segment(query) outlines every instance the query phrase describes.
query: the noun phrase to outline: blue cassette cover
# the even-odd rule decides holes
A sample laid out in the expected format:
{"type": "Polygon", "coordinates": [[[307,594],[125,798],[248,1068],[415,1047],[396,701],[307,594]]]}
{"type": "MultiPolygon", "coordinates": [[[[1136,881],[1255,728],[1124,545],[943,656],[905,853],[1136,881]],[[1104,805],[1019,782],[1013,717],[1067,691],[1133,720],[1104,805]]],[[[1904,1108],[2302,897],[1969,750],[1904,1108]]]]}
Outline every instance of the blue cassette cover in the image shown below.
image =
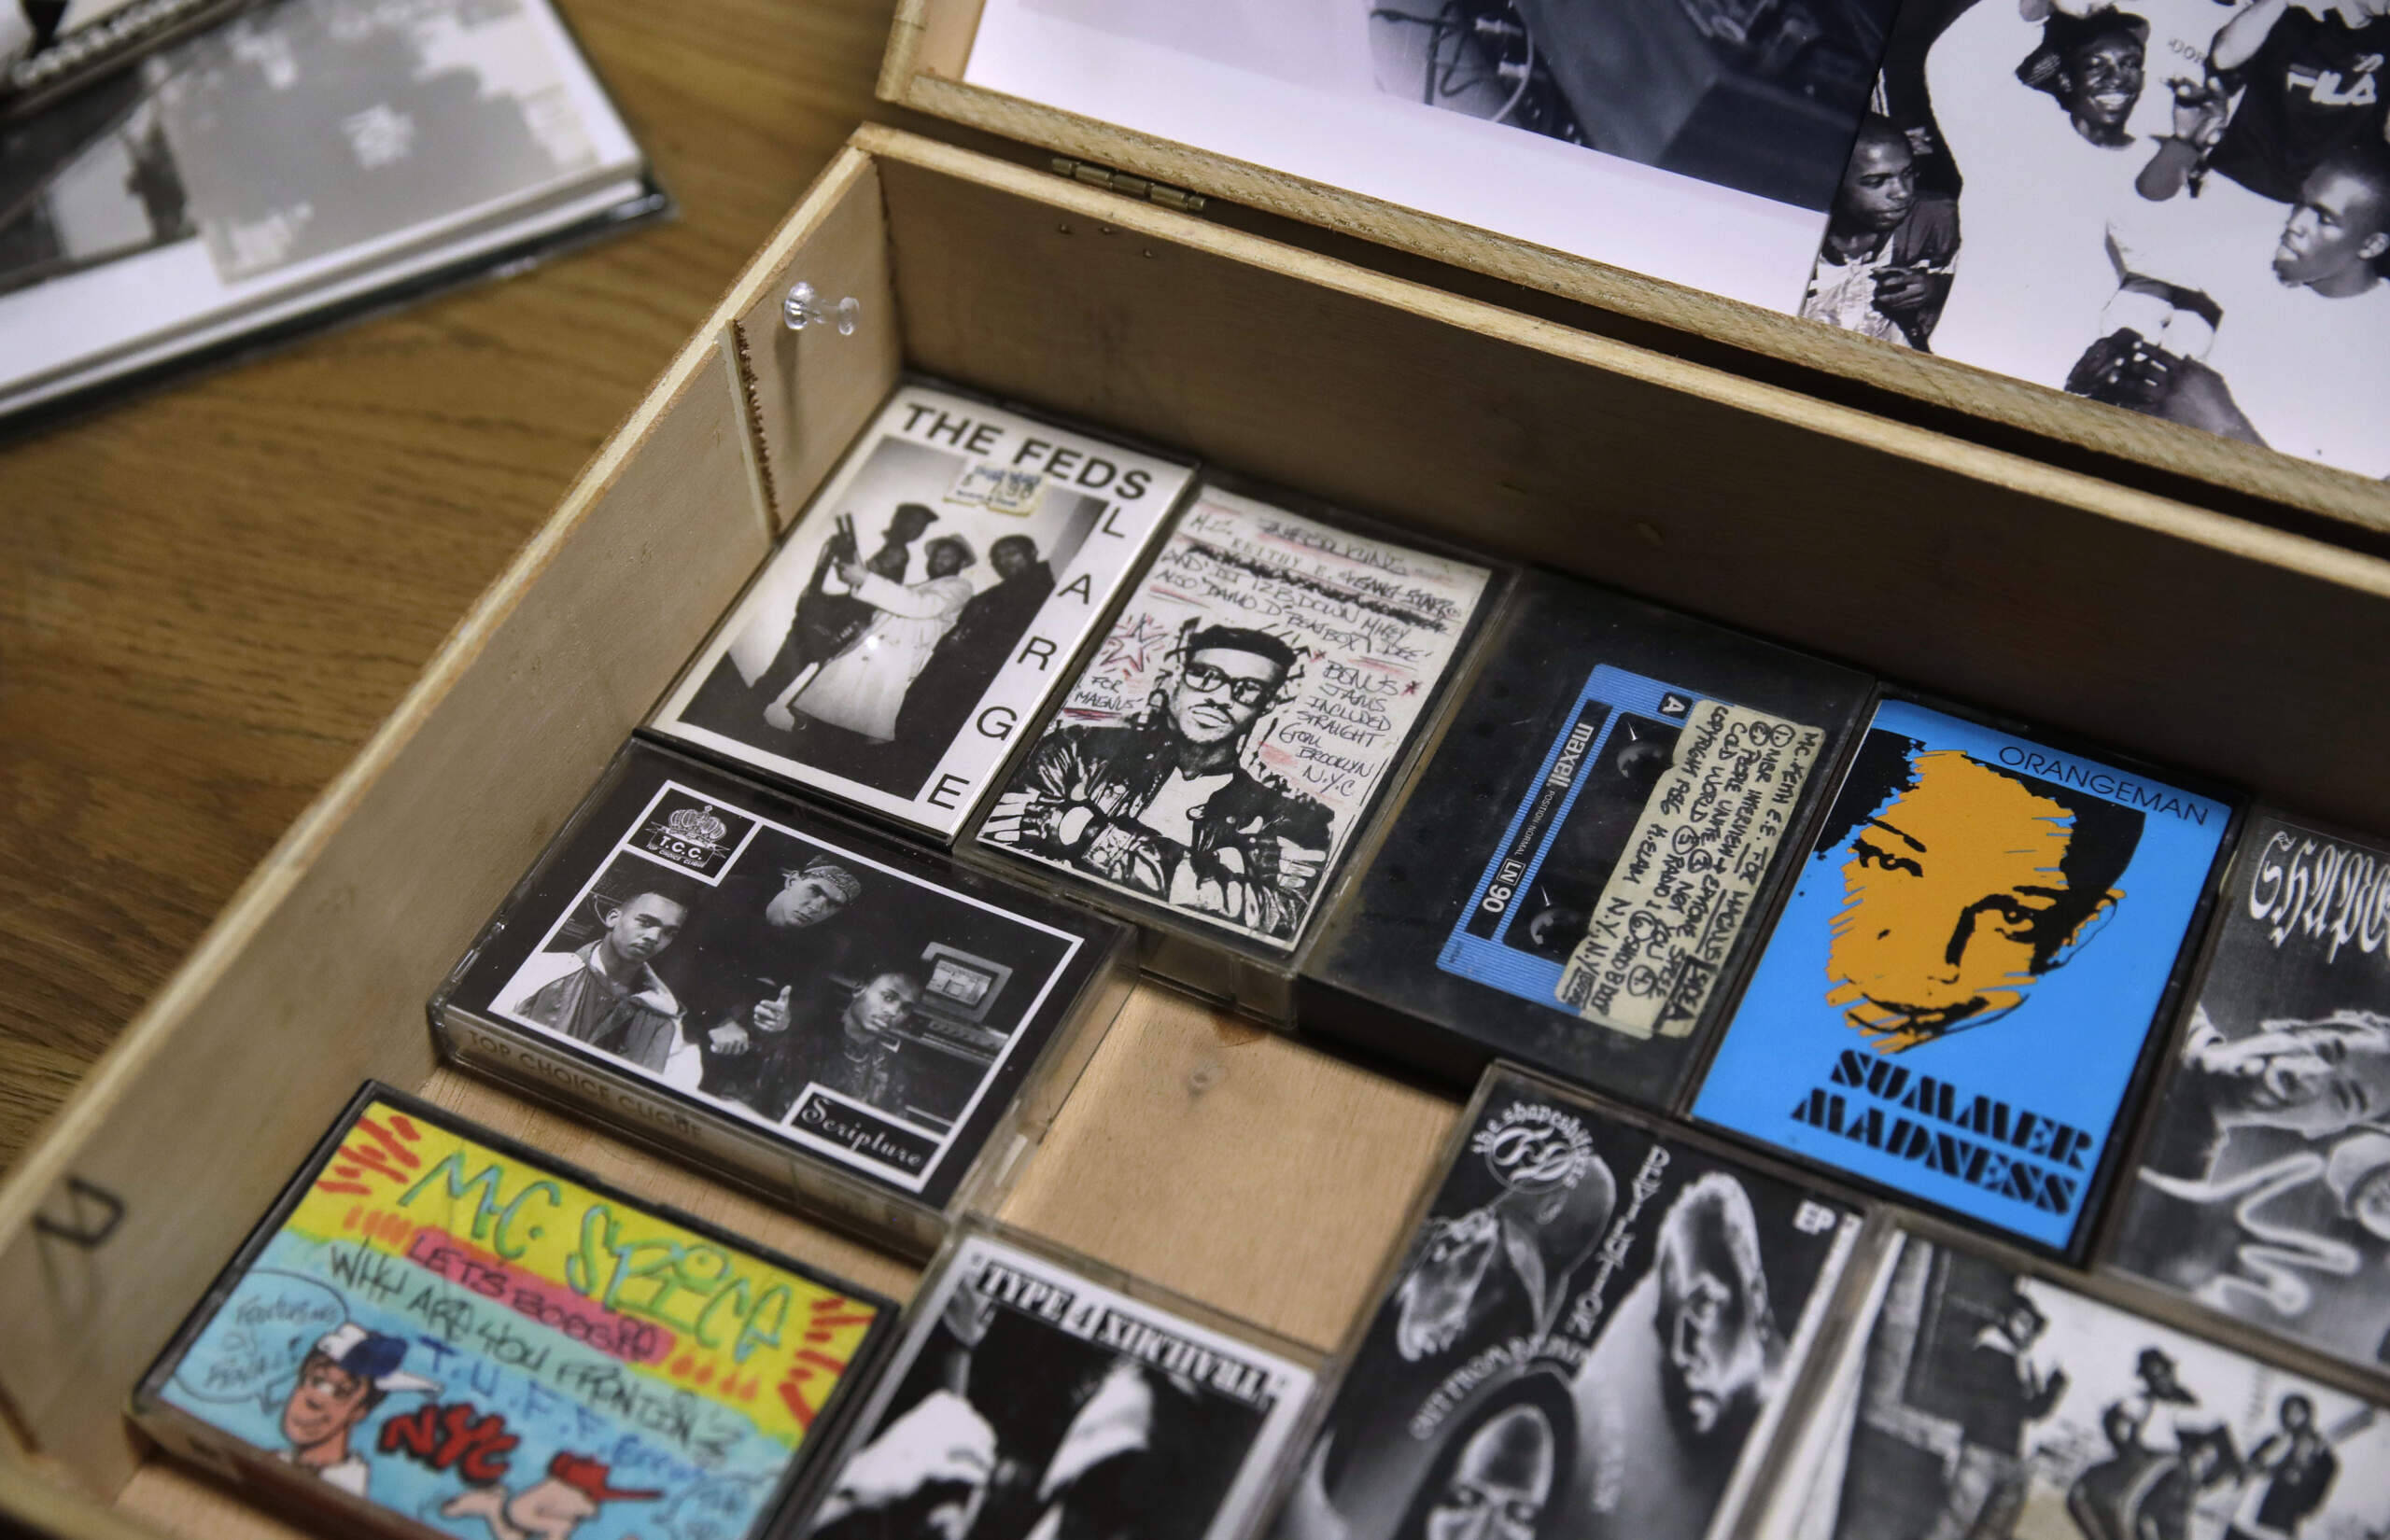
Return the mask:
{"type": "Polygon", "coordinates": [[[1438,956],[1441,968],[1525,1000],[1571,1007],[1589,1023],[1637,1038],[1685,1036],[1698,1019],[1794,810],[1827,733],[1603,664],[1594,670],[1565,729],[1550,746],[1539,777],[1517,810],[1438,956]]]}
{"type": "Polygon", "coordinates": [[[1879,705],[1694,1100],[1694,1116],[1904,1197],[2058,1252],[2074,1250],[2102,1184],[2113,1142],[2234,816],[2223,801],[1907,700],[1879,705]]]}
{"type": "Polygon", "coordinates": [[[1871,678],[1579,581],[1535,574],[1488,637],[1484,663],[1357,878],[1342,893],[1303,969],[1301,1029],[1452,1083],[1472,1080],[1495,1058],[1517,1063],[1652,1107],[1673,1110],[1764,939],[1764,920],[1799,863],[1875,688],[1871,678]]]}

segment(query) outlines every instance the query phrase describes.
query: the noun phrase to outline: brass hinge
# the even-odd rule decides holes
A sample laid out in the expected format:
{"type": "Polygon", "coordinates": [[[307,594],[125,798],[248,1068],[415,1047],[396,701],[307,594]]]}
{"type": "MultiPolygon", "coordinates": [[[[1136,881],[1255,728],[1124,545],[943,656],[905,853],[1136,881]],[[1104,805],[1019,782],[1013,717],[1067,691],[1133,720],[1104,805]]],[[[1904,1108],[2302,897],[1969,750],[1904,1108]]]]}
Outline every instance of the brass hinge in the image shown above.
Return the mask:
{"type": "Polygon", "coordinates": [[[1084,184],[1149,201],[1159,205],[1188,213],[1200,213],[1207,203],[1204,195],[1069,158],[1054,157],[1051,162],[1054,173],[1084,184]]]}

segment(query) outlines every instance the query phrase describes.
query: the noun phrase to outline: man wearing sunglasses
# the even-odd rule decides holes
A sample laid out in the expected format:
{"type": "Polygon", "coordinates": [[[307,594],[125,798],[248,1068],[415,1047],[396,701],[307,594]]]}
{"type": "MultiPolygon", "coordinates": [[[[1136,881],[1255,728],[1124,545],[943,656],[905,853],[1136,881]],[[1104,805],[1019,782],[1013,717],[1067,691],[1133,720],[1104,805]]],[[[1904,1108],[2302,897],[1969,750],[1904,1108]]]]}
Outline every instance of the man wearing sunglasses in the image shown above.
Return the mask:
{"type": "Polygon", "coordinates": [[[1282,639],[1256,630],[1213,624],[1188,637],[1175,669],[1164,676],[1146,714],[1125,725],[1061,727],[1042,739],[982,827],[982,838],[1090,874],[1149,899],[1272,937],[1288,940],[1298,931],[1331,842],[1329,809],[1275,778],[1257,777],[1244,763],[1243,749],[1255,724],[1278,700],[1295,664],[1295,651],[1282,639]]]}

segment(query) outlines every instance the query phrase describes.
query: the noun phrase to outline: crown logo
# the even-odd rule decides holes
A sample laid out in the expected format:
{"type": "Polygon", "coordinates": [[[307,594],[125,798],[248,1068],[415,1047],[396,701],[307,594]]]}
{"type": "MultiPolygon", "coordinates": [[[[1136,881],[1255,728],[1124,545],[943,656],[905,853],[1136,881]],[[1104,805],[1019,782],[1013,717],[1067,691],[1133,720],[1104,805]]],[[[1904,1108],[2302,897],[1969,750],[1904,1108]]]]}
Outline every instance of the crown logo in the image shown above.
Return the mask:
{"type": "Polygon", "coordinates": [[[678,809],[666,819],[666,828],[675,837],[689,844],[710,847],[718,845],[727,832],[727,824],[709,807],[702,809],[678,809]]]}

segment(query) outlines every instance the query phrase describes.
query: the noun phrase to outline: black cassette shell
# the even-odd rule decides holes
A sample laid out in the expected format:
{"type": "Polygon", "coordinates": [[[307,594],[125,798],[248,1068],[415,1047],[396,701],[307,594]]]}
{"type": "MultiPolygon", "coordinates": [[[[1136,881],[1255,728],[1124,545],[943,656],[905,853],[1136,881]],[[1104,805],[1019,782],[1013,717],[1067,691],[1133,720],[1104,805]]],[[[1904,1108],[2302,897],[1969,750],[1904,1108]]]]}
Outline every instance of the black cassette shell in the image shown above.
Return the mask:
{"type": "MultiPolygon", "coordinates": [[[[1508,1058],[1649,1106],[1671,1106],[1764,927],[1759,922],[1834,779],[1834,766],[1874,688],[1867,676],[1553,573],[1524,579],[1485,648],[1481,672],[1412,786],[1366,870],[1348,886],[1310,956],[1298,989],[1302,1028],[1451,1083],[1468,1084],[1495,1058],[1508,1058]],[[1460,934],[1509,847],[1529,833],[1540,790],[1561,771],[1557,757],[1580,722],[1596,731],[1595,755],[1601,754],[1595,670],[1602,668],[1790,721],[1821,734],[1791,818],[1690,1030],[1638,1038],[1582,1018],[1566,1003],[1519,993],[1520,978],[1540,978],[1553,965],[1524,956],[1510,986],[1486,982],[1488,947],[1465,945],[1460,934]],[[1453,955],[1474,950],[1479,966],[1453,955]]],[[[1618,859],[1623,828],[1593,838],[1588,869],[1568,874],[1576,887],[1596,890],[1618,859]]],[[[1525,841],[1529,865],[1546,872],[1565,859],[1570,829],[1554,827],[1541,842],[1525,841]]],[[[1595,802],[1581,787],[1573,799],[1545,810],[1553,825],[1568,825],[1595,802]]]]}

